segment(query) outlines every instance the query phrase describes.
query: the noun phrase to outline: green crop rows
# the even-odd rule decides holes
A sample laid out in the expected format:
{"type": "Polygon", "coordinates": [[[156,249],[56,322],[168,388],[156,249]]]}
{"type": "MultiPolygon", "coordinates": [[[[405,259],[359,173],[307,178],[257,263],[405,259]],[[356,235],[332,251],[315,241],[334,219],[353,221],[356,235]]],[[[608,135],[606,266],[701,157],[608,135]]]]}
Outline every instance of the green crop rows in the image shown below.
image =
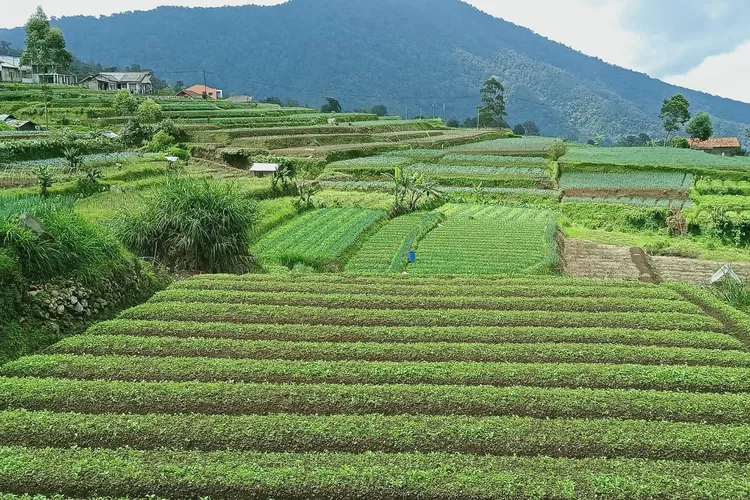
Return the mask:
{"type": "Polygon", "coordinates": [[[611,190],[627,189],[650,190],[686,190],[690,188],[693,177],[689,174],[653,172],[615,173],[585,172],[571,172],[562,174],[559,182],[562,189],[588,189],[611,190]]]}
{"type": "Polygon", "coordinates": [[[252,249],[262,258],[276,261],[288,265],[302,263],[319,268],[323,268],[331,264],[343,255],[355,242],[362,233],[385,216],[385,212],[356,208],[333,208],[309,211],[265,235],[252,249]]]}
{"type": "MultiPolygon", "coordinates": [[[[280,498],[505,498],[742,498],[747,497],[750,451],[750,354],[742,342],[750,319],[691,287],[543,276],[531,277],[298,274],[288,275],[200,276],[183,281],[116,319],[96,325],[86,334],[67,338],[41,353],[0,366],[0,491],[73,497],[280,498]]],[[[439,220],[437,214],[417,213],[392,220],[371,236],[362,259],[376,259],[384,272],[398,258],[410,234],[439,220]]],[[[549,213],[489,206],[445,205],[443,226],[454,220],[534,226],[543,242],[549,213]]],[[[297,219],[298,241],[321,212],[312,210],[297,219]]],[[[364,211],[340,211],[330,232],[364,211]]]]}
{"type": "Polygon", "coordinates": [[[400,271],[406,263],[407,253],[422,235],[433,228],[439,221],[439,214],[429,213],[414,213],[399,217],[390,221],[374,235],[370,237],[348,263],[345,270],[349,272],[376,273],[393,272],[400,271]]]}
{"type": "Polygon", "coordinates": [[[554,241],[555,219],[550,212],[498,206],[448,204],[440,209],[447,217],[447,221],[427,235],[418,245],[417,262],[408,268],[410,273],[421,274],[490,274],[544,272],[549,270],[558,259],[554,241]]]}
{"type": "Polygon", "coordinates": [[[449,148],[450,153],[491,154],[526,156],[538,156],[543,157],[555,141],[553,138],[541,137],[526,137],[522,138],[513,138],[499,139],[462,145],[449,148]]]}

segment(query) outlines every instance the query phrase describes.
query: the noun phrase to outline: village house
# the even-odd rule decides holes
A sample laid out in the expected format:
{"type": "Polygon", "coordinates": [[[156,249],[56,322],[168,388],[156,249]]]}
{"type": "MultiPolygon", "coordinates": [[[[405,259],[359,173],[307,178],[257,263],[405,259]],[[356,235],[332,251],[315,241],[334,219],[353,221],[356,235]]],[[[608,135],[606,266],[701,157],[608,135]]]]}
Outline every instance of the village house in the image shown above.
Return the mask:
{"type": "Polygon", "coordinates": [[[210,100],[223,99],[223,91],[219,89],[216,89],[202,85],[194,85],[181,91],[176,94],[177,97],[186,97],[196,99],[203,99],[205,93],[205,98],[210,100]]]}
{"type": "Polygon", "coordinates": [[[11,62],[9,57],[0,56],[0,82],[7,83],[20,83],[22,82],[20,66],[17,65],[11,62]]]}
{"type": "Polygon", "coordinates": [[[30,120],[19,120],[14,116],[10,114],[0,114],[0,122],[18,131],[35,131],[40,130],[40,127],[34,122],[30,120]]]}
{"type": "Polygon", "coordinates": [[[689,144],[691,149],[703,151],[712,154],[724,156],[736,156],[739,152],[741,148],[739,140],[735,137],[728,137],[724,138],[711,138],[705,141],[701,141],[696,139],[688,139],[689,144]]]}
{"type": "Polygon", "coordinates": [[[76,77],[67,71],[58,71],[58,68],[54,66],[48,66],[44,67],[37,65],[21,65],[21,58],[17,57],[0,55],[0,81],[7,82],[38,84],[44,83],[58,85],[74,85],[76,82],[76,77]]]}
{"type": "Polygon", "coordinates": [[[114,91],[125,89],[134,94],[148,95],[153,94],[152,72],[106,72],[87,77],[80,82],[80,85],[91,90],[114,91]]]}

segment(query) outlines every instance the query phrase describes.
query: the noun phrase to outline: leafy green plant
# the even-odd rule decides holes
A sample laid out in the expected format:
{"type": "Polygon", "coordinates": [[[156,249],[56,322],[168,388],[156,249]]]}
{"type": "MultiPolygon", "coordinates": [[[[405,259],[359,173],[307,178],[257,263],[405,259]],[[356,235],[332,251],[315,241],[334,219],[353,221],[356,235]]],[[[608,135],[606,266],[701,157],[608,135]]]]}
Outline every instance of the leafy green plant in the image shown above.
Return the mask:
{"type": "Polygon", "coordinates": [[[170,177],[142,207],[122,213],[114,222],[114,229],[125,245],[140,256],[153,258],[172,268],[191,271],[223,272],[246,273],[252,267],[253,257],[249,251],[251,231],[256,221],[256,206],[253,201],[243,197],[235,184],[208,179],[193,179],[186,177],[170,177]]]}
{"type": "Polygon", "coordinates": [[[46,197],[48,196],[48,189],[53,186],[55,179],[54,173],[47,164],[38,167],[34,170],[34,174],[37,179],[37,183],[40,187],[40,192],[41,196],[46,197]]]}

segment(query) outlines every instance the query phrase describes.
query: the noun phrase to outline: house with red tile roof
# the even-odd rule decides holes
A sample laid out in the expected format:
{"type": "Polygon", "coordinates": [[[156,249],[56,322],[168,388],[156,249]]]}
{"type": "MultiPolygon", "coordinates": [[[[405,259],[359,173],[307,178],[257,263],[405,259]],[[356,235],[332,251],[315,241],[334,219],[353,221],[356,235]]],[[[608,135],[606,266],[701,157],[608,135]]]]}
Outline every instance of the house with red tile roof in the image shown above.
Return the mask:
{"type": "Polygon", "coordinates": [[[734,156],[738,154],[741,148],[739,140],[735,137],[726,137],[724,138],[713,138],[703,141],[696,139],[688,139],[689,144],[691,149],[698,150],[713,154],[724,156],[734,156]]]}
{"type": "Polygon", "coordinates": [[[223,99],[223,90],[217,89],[198,84],[196,84],[183,90],[175,95],[179,97],[187,97],[197,99],[202,99],[205,93],[208,100],[223,99]]]}

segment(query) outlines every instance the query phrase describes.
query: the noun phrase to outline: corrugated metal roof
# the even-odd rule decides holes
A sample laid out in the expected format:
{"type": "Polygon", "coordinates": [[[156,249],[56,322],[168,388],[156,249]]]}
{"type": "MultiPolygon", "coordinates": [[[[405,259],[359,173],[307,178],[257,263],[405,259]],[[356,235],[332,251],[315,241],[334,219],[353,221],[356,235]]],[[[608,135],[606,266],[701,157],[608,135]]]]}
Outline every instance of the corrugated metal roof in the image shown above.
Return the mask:
{"type": "Polygon", "coordinates": [[[279,164],[269,163],[254,163],[250,170],[252,172],[274,172],[278,171],[279,164]]]}
{"type": "Polygon", "coordinates": [[[107,72],[97,74],[95,77],[104,77],[118,83],[151,83],[151,73],[147,72],[129,72],[125,73],[107,72]]]}

